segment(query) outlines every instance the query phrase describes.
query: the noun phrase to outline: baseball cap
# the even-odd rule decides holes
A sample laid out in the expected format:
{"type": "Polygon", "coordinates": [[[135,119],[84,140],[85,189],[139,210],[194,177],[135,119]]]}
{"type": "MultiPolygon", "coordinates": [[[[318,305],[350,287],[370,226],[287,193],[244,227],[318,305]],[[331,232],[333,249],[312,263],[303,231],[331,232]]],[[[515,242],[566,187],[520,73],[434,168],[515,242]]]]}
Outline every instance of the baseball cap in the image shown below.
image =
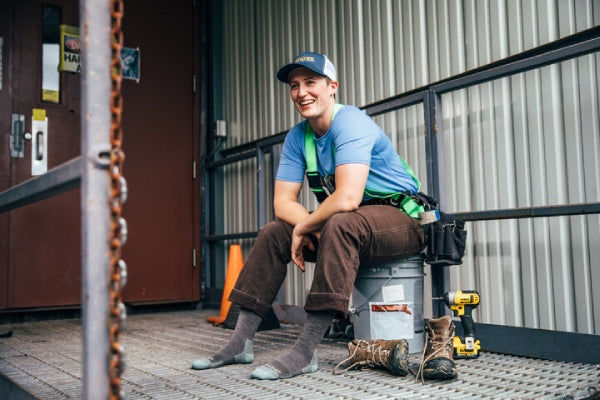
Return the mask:
{"type": "Polygon", "coordinates": [[[289,75],[294,68],[301,67],[305,67],[336,82],[337,80],[335,67],[331,61],[323,54],[312,52],[303,52],[295,57],[293,62],[281,67],[277,73],[277,79],[284,83],[289,83],[289,75]]]}

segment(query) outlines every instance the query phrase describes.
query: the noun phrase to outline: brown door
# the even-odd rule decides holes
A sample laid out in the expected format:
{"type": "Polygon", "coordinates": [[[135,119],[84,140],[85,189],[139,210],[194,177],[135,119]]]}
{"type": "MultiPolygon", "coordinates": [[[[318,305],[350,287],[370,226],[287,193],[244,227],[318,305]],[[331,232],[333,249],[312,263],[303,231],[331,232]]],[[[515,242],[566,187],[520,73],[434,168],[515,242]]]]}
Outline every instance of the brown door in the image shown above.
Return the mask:
{"type": "MultiPolygon", "coordinates": [[[[195,20],[191,2],[178,2],[167,7],[161,2],[127,1],[124,21],[125,47],[139,47],[142,59],[140,81],[123,81],[124,113],[123,117],[125,162],[124,170],[129,186],[129,198],[123,212],[129,226],[129,240],[124,249],[124,258],[128,266],[129,278],[123,299],[130,302],[190,301],[199,299],[199,267],[194,267],[192,256],[199,236],[196,209],[197,183],[191,175],[196,152],[196,93],[191,89],[195,63],[193,43],[195,20]]],[[[42,71],[47,55],[44,51],[53,40],[48,32],[54,22],[78,27],[78,0],[1,0],[0,5],[0,36],[2,40],[2,67],[0,94],[0,191],[32,178],[32,156],[36,161],[40,156],[40,142],[46,139],[47,149],[44,155],[48,169],[80,155],[80,74],[72,72],[59,72],[56,84],[48,82],[42,71]],[[12,114],[24,115],[25,132],[32,133],[32,138],[23,142],[23,157],[10,156],[12,114]],[[41,110],[47,118],[47,131],[40,141],[32,129],[33,109],[41,110]]],[[[0,214],[0,309],[80,305],[81,285],[80,190],[74,190],[23,208],[0,214]]]]}
{"type": "MultiPolygon", "coordinates": [[[[29,1],[0,1],[1,28],[3,63],[0,117],[1,122],[2,146],[0,153],[2,160],[2,190],[32,178],[32,156],[37,161],[44,161],[48,170],[80,154],[79,122],[80,118],[79,78],[77,74],[46,70],[45,77],[42,71],[44,61],[49,62],[58,55],[52,51],[58,48],[58,24],[78,25],[78,4],[77,0],[29,1]],[[22,142],[23,157],[11,156],[9,134],[12,128],[12,114],[23,115],[24,131],[32,135],[22,142]],[[32,130],[33,109],[41,110],[47,119],[47,130],[32,130]],[[46,87],[50,89],[42,93],[43,80],[46,87]],[[48,49],[43,57],[43,48],[48,49]]],[[[79,190],[75,190],[4,214],[0,220],[2,224],[1,230],[6,240],[0,265],[7,287],[5,293],[4,308],[22,308],[73,305],[80,303],[81,252],[79,190]]]]}
{"type": "Polygon", "coordinates": [[[129,225],[129,239],[123,251],[130,279],[124,293],[124,301],[129,302],[170,301],[199,300],[199,265],[194,266],[194,249],[199,249],[198,220],[196,216],[198,178],[194,179],[194,161],[199,153],[197,141],[198,90],[193,89],[197,50],[194,46],[195,27],[197,22],[196,11],[191,0],[170,2],[138,0],[126,0],[123,25],[125,47],[140,49],[140,81],[124,80],[123,85],[124,106],[123,125],[125,159],[124,170],[130,194],[122,212],[129,225]]]}

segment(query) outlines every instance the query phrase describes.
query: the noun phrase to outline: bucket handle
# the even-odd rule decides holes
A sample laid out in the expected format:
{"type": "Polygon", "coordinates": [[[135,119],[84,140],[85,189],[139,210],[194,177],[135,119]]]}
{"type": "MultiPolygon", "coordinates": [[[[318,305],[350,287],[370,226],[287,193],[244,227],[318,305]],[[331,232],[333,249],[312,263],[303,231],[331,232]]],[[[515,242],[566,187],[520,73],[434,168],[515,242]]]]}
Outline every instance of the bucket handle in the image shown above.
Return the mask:
{"type": "MultiPolygon", "coordinates": [[[[354,314],[358,316],[360,315],[360,312],[364,310],[363,307],[366,304],[376,295],[379,290],[379,288],[378,288],[359,306],[356,308],[350,308],[349,311],[352,314],[354,314]]],[[[393,277],[391,274],[390,277],[380,286],[382,287],[386,286],[392,278],[393,277]]]]}

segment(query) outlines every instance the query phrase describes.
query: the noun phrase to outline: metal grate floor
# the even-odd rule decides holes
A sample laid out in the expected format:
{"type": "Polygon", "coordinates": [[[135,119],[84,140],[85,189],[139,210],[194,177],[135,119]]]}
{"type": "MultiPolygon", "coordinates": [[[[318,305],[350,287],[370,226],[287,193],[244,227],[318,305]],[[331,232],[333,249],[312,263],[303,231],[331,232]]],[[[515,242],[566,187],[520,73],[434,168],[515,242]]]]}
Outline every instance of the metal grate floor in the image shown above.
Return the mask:
{"type": "MultiPolygon", "coordinates": [[[[278,381],[261,381],[248,378],[251,371],[274,356],[276,352],[294,341],[300,329],[297,325],[282,324],[281,329],[259,332],[255,338],[255,364],[233,365],[206,371],[192,371],[189,366],[194,359],[210,354],[226,342],[232,332],[205,322],[207,315],[219,314],[214,310],[198,310],[129,315],[123,340],[127,356],[126,369],[121,381],[126,399],[357,399],[366,400],[389,399],[585,399],[600,398],[600,365],[592,365],[556,362],[482,352],[478,359],[457,361],[458,379],[451,381],[415,381],[414,377],[396,377],[382,370],[349,371],[341,375],[332,375],[333,367],[348,355],[345,339],[325,339],[319,347],[320,370],[315,373],[278,381]]],[[[79,319],[17,323],[0,325],[0,333],[12,330],[13,336],[0,339],[0,374],[38,399],[82,399],[82,364],[81,325],[79,319]]],[[[411,361],[418,362],[418,355],[413,355],[411,361]]],[[[0,383],[0,399],[4,398],[0,383]]]]}

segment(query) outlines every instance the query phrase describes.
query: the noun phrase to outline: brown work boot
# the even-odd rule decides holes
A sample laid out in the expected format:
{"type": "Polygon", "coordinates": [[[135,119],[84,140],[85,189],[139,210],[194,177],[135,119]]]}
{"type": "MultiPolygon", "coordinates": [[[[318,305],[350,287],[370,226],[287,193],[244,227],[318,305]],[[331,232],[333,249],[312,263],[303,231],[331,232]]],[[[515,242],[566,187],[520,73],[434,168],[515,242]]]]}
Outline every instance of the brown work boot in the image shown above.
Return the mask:
{"type": "Polygon", "coordinates": [[[375,340],[371,341],[356,339],[348,343],[349,357],[338,364],[334,369],[333,373],[338,374],[351,369],[376,368],[381,368],[389,370],[394,375],[406,376],[408,372],[408,362],[409,358],[408,351],[408,343],[405,339],[395,340],[375,340]],[[341,370],[337,369],[344,363],[350,365],[341,370]]]}
{"type": "Polygon", "coordinates": [[[453,322],[450,316],[446,315],[436,319],[432,318],[427,322],[425,327],[426,335],[426,340],[423,355],[417,379],[419,376],[423,379],[453,379],[457,377],[456,367],[453,358],[453,348],[454,326],[453,322]]]}

